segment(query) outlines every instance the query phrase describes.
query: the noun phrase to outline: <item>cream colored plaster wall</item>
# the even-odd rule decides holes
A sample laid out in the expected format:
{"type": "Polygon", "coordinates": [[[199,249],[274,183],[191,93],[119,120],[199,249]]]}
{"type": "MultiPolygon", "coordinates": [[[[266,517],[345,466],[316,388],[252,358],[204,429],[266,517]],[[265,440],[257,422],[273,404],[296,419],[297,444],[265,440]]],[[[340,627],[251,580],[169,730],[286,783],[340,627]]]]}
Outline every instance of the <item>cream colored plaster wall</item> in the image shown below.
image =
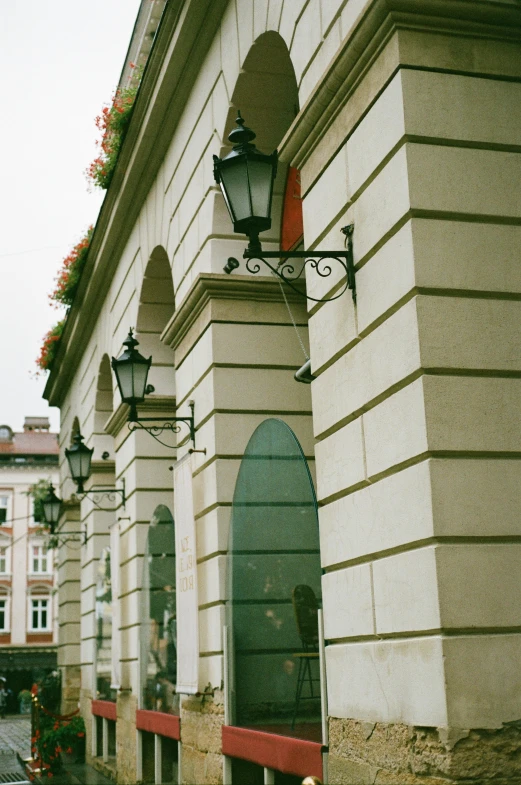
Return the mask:
{"type": "MultiPolygon", "coordinates": [[[[520,69],[511,44],[462,37],[457,40],[422,30],[399,30],[390,35],[340,107],[319,144],[293,160],[302,169],[306,247],[339,247],[341,227],[353,221],[358,297],[356,310],[348,296],[311,312],[309,341],[316,380],[312,386],[322,551],[330,708],[333,716],[428,725],[491,726],[515,718],[521,686],[510,665],[518,654],[518,618],[489,587],[485,572],[507,576],[517,566],[517,550],[502,538],[520,535],[514,509],[518,499],[519,369],[516,328],[521,280],[515,258],[521,244],[519,225],[519,83],[520,69]],[[469,570],[481,575],[467,595],[457,576],[469,570]],[[475,692],[490,696],[488,708],[471,698],[467,672],[473,672],[475,692]],[[494,657],[502,658],[501,670],[492,675],[494,657]],[[451,544],[442,538],[468,538],[451,544]]],[[[222,618],[225,556],[231,500],[240,457],[253,430],[267,416],[282,416],[297,434],[311,462],[314,454],[309,389],[294,383],[291,373],[304,361],[282,302],[252,302],[240,294],[227,302],[219,318],[211,311],[188,335],[160,347],[156,338],[169,315],[158,286],[149,303],[139,303],[145,269],[156,247],[165,249],[172,271],[177,311],[205,274],[220,274],[228,255],[241,257],[245,242],[234,235],[213,179],[211,154],[223,154],[236,107],[242,108],[248,122],[260,131],[270,110],[278,112],[282,128],[293,120],[282,75],[255,107],[256,88],[268,78],[259,67],[238,79],[253,42],[267,30],[280,32],[293,60],[301,108],[313,94],[339,47],[355,33],[369,2],[235,0],[229,3],[179,120],[169,148],[123,252],[96,325],[62,408],[62,448],[68,445],[75,416],[89,444],[114,455],[116,482],[127,482],[128,502],[121,528],[122,684],[138,694],[139,590],[148,522],[157,503],[172,505],[171,456],[144,434],[129,435],[125,425],[104,435],[96,419],[96,381],[103,355],[116,356],[130,325],[139,327],[143,349],[155,356],[150,382],[183,414],[195,399],[198,448],[194,486],[198,543],[202,681],[219,688],[222,680],[222,618]]],[[[108,519],[91,517],[90,540],[82,559],[83,678],[91,676],[94,564],[108,531],[108,519]]],[[[273,229],[265,235],[265,248],[276,248],[283,181],[276,184],[273,229]]],[[[320,297],[330,284],[308,277],[308,291],[320,297]]],[[[276,47],[264,57],[276,75],[276,47]]],[[[62,462],[63,495],[73,492],[62,462]]],[[[307,316],[296,308],[305,341],[307,316]]]]}
{"type": "MultiPolygon", "coordinates": [[[[306,244],[332,247],[340,226],[353,222],[358,301],[355,309],[348,297],[314,310],[310,323],[312,367],[318,378],[312,386],[321,533],[328,670],[329,706],[332,716],[424,725],[494,727],[518,718],[521,683],[514,662],[519,655],[517,607],[514,588],[518,545],[508,538],[521,534],[514,510],[518,508],[520,383],[521,357],[518,350],[519,290],[515,261],[519,218],[519,83],[468,75],[409,70],[392,75],[317,180],[312,180],[319,150],[303,169],[306,244]],[[494,672],[492,658],[502,665],[494,672]]],[[[409,33],[397,37],[405,52],[413,50],[409,33]]],[[[451,47],[434,49],[432,66],[451,47]]],[[[482,62],[493,59],[484,46],[482,62]]],[[[327,291],[322,280],[315,291],[327,291]]]]}
{"type": "MultiPolygon", "coordinates": [[[[233,95],[242,65],[255,39],[267,30],[279,30],[290,50],[302,57],[301,33],[308,25],[308,16],[320,21],[321,11],[317,3],[279,4],[264,2],[230,3],[192,91],[164,161],[121,258],[92,338],[84,349],[82,360],[62,409],[62,450],[69,444],[73,418],[77,417],[87,444],[96,448],[94,458],[113,445],[96,422],[96,380],[103,355],[117,355],[129,326],[156,318],[162,323],[166,314],[157,309],[161,299],[160,286],[149,307],[139,305],[143,273],[155,247],[164,247],[171,262],[178,307],[201,272],[220,272],[228,255],[242,253],[243,242],[235,237],[213,178],[212,153],[221,154],[230,100],[241,99],[241,94],[233,95]]],[[[219,541],[222,552],[229,508],[240,456],[251,433],[264,416],[257,411],[286,412],[289,423],[300,429],[298,412],[310,410],[308,390],[292,381],[292,373],[303,361],[290,323],[285,326],[245,326],[239,342],[234,345],[234,324],[213,325],[176,372],[178,412],[184,411],[187,399],[196,398],[196,417],[209,453],[196,474],[197,524],[201,534],[201,583],[206,602],[222,601],[222,561],[209,559],[212,541],[219,541]],[[226,446],[230,431],[226,418],[234,420],[234,444],[226,446]],[[226,414],[226,409],[238,410],[236,416],[226,414]],[[268,375],[264,366],[275,368],[268,375]]],[[[137,691],[137,662],[139,623],[136,612],[147,523],[157,502],[171,504],[171,476],[167,467],[173,456],[142,434],[125,438],[123,432],[115,438],[116,483],[126,479],[128,498],[126,516],[121,528],[121,598],[123,615],[122,648],[125,652],[125,679],[137,691]]],[[[108,516],[105,522],[90,524],[89,542],[82,557],[82,658],[85,680],[91,679],[93,590],[96,559],[107,536],[108,516]]],[[[173,352],[167,347],[152,346],[143,330],[142,351],[153,352],[155,362],[149,379],[162,394],[174,395],[168,364],[173,352]],[[166,364],[166,375],[157,363],[166,364]]],[[[209,665],[209,680],[219,687],[222,677],[219,658],[216,667],[209,665]]],[[[75,488],[66,478],[66,465],[62,463],[63,491],[67,497],[75,488]]],[[[281,197],[276,196],[273,226],[277,228],[281,197]]],[[[312,444],[304,426],[302,439],[309,445],[307,453],[312,458],[312,444]]],[[[310,59],[321,45],[321,34],[309,52],[310,59]]],[[[95,513],[87,513],[82,504],[82,519],[94,519],[95,513]]],[[[276,231],[267,237],[267,246],[276,240],[276,231]]],[[[118,407],[118,393],[114,390],[114,409],[118,407]]],[[[281,111],[288,111],[281,95],[281,111]]],[[[298,68],[307,69],[304,60],[298,68]]]]}

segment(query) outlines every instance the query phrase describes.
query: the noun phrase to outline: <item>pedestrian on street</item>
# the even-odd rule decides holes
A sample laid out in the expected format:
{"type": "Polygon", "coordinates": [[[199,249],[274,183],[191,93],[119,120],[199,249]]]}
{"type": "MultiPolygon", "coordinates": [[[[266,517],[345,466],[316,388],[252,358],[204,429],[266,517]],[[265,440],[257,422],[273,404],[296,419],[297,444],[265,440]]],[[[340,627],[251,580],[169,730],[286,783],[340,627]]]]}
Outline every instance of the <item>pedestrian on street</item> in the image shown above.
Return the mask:
{"type": "Polygon", "coordinates": [[[4,720],[7,706],[7,699],[8,695],[6,686],[6,682],[5,678],[0,678],[0,718],[4,720]]]}

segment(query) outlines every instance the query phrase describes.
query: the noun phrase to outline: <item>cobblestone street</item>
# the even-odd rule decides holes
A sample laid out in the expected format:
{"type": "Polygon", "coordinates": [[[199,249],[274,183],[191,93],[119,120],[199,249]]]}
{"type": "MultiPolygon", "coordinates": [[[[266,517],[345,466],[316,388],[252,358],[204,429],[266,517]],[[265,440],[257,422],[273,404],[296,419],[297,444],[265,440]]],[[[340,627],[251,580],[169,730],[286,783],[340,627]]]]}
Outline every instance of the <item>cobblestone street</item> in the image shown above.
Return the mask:
{"type": "Polygon", "coordinates": [[[31,724],[29,718],[0,719],[0,783],[11,781],[25,781],[19,764],[16,756],[17,752],[22,758],[28,758],[30,755],[30,744],[31,724]],[[6,775],[15,775],[11,777],[6,777],[6,775]]]}

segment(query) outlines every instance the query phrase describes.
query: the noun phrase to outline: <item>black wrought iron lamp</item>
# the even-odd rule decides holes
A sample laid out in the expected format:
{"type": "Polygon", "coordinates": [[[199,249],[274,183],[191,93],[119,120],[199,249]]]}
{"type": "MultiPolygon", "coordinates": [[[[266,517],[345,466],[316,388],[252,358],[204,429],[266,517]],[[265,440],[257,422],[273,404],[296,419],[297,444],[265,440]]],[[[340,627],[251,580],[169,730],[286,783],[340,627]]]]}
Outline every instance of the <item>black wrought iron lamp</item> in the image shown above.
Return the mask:
{"type": "Polygon", "coordinates": [[[121,488],[100,486],[87,491],[84,488],[84,483],[90,478],[92,471],[92,456],[95,449],[89,448],[84,444],[84,438],[78,430],[73,439],[73,446],[65,450],[65,455],[68,463],[71,476],[77,487],[77,493],[81,494],[81,498],[90,498],[98,509],[111,512],[125,506],[126,502],[125,484],[123,479],[121,488]],[[100,506],[104,498],[111,502],[115,501],[117,494],[122,498],[118,507],[104,508],[100,506]]]}
{"type": "Polygon", "coordinates": [[[188,426],[190,438],[195,450],[194,401],[189,402],[191,415],[184,417],[139,417],[137,411],[138,404],[143,403],[146,395],[155,391],[152,385],[147,384],[148,375],[152,362],[152,357],[146,358],[141,355],[137,349],[139,342],[134,338],[132,328],[130,328],[129,333],[123,344],[125,350],[117,359],[113,357],[111,364],[115,374],[122,401],[129,405],[128,423],[131,431],[138,429],[144,430],[164,446],[169,447],[173,446],[164,442],[158,436],[167,431],[177,434],[181,432],[181,422],[188,426]],[[151,426],[144,425],[144,423],[159,423],[151,426]]]}
{"type": "MultiPolygon", "coordinates": [[[[244,125],[245,121],[238,112],[237,125],[227,137],[233,145],[232,151],[222,159],[213,155],[215,180],[220,187],[236,233],[246,234],[250,242],[243,255],[248,273],[257,274],[261,269],[259,262],[264,263],[275,275],[302,297],[317,302],[329,302],[337,299],[349,288],[356,304],[356,287],[352,244],[353,224],[341,229],[345,237],[346,249],[339,251],[263,251],[259,239],[259,233],[271,228],[271,208],[274,182],[277,170],[277,150],[270,155],[262,154],[252,142],[256,137],[254,131],[244,125]],[[322,278],[328,278],[333,272],[333,266],[324,260],[339,263],[345,275],[345,282],[340,291],[331,297],[315,298],[304,294],[292,283],[302,275],[307,263],[322,278]],[[297,271],[294,264],[288,263],[290,259],[304,259],[301,270],[297,271]],[[269,263],[267,259],[279,259],[278,267],[269,263]]],[[[230,256],[223,270],[229,274],[241,265],[236,258],[230,256]]]]}
{"type": "Polygon", "coordinates": [[[49,483],[47,494],[42,500],[42,505],[44,521],[49,527],[49,531],[52,538],[59,544],[63,544],[70,541],[82,541],[86,544],[86,531],[59,533],[56,528],[60,519],[62,507],[62,500],[57,496],[53,484],[49,483]]]}

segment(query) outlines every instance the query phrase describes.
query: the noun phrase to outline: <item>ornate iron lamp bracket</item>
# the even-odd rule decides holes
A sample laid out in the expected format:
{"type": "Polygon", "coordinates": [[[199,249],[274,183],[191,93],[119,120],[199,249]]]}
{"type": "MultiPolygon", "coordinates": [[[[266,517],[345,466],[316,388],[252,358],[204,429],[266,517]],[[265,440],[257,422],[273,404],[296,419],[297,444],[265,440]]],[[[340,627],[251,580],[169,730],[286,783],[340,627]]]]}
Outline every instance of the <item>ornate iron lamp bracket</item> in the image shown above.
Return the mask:
{"type": "Polygon", "coordinates": [[[88,491],[83,491],[80,496],[81,500],[85,498],[90,499],[98,510],[108,512],[114,512],[121,508],[125,509],[126,503],[126,495],[125,480],[123,479],[121,488],[103,487],[94,488],[88,491]],[[116,502],[117,494],[122,498],[117,506],[109,507],[105,507],[101,506],[104,499],[108,502],[116,502]]]}
{"type": "MultiPolygon", "coordinates": [[[[356,287],[352,238],[354,226],[351,224],[340,229],[346,238],[346,251],[322,251],[318,250],[285,252],[279,251],[266,251],[249,247],[242,256],[247,260],[245,269],[252,274],[260,273],[261,267],[260,262],[264,263],[274,274],[301,297],[318,303],[331,302],[341,297],[348,288],[352,291],[352,300],[356,305],[356,287]],[[322,278],[328,278],[333,273],[333,265],[325,260],[339,264],[343,269],[345,276],[345,281],[340,291],[333,296],[322,298],[315,298],[301,292],[293,283],[301,277],[307,264],[322,278]],[[305,260],[299,272],[296,272],[295,265],[290,263],[290,259],[301,259],[305,260]],[[275,266],[269,263],[268,259],[279,259],[279,264],[275,266]]],[[[228,275],[240,266],[240,262],[234,257],[230,257],[223,269],[228,275]]]]}
{"type": "Polygon", "coordinates": [[[50,535],[49,547],[56,547],[61,546],[69,542],[79,542],[83,545],[86,545],[87,539],[87,530],[75,531],[62,534],[60,532],[56,532],[50,535]]]}
{"type": "Polygon", "coordinates": [[[194,413],[195,405],[193,401],[189,401],[189,405],[191,412],[191,416],[185,417],[153,418],[155,417],[137,417],[129,421],[129,430],[133,432],[139,429],[147,432],[157,441],[168,448],[174,448],[176,444],[170,444],[159,438],[163,433],[179,434],[182,430],[182,423],[188,427],[190,439],[195,450],[195,422],[194,413]],[[159,424],[147,426],[142,423],[152,423],[152,421],[159,424]],[[160,425],[160,420],[164,420],[160,425]]]}

